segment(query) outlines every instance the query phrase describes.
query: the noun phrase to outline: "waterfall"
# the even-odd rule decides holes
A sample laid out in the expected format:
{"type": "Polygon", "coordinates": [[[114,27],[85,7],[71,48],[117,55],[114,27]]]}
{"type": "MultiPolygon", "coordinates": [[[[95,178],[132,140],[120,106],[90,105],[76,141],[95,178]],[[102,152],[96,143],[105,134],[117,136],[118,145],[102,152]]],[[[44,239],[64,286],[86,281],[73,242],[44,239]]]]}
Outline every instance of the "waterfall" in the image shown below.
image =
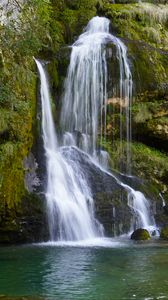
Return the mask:
{"type": "Polygon", "coordinates": [[[65,82],[61,113],[60,123],[63,133],[58,142],[51,110],[49,90],[46,76],[44,68],[38,60],[35,60],[40,74],[41,84],[42,118],[42,127],[47,169],[47,176],[48,180],[47,185],[46,192],[49,226],[51,240],[80,240],[103,236],[103,227],[96,219],[94,213],[94,204],[92,192],[82,167],[79,162],[68,163],[61,149],[65,147],[72,151],[72,146],[76,147],[86,154],[89,160],[104,172],[113,177],[128,192],[128,205],[132,210],[134,215],[130,229],[141,227],[151,229],[154,225],[154,221],[150,214],[150,210],[149,203],[143,194],[135,190],[118,180],[112,173],[108,172],[108,153],[102,150],[97,151],[97,140],[99,135],[101,140],[106,138],[107,105],[108,93],[107,89],[108,73],[106,54],[107,44],[111,43],[115,46],[119,65],[120,76],[119,80],[120,94],[120,109],[121,117],[125,113],[125,131],[123,131],[123,123],[120,127],[120,138],[127,140],[127,169],[128,173],[131,163],[131,154],[129,146],[131,139],[131,115],[130,111],[132,94],[132,78],[127,56],[127,49],[121,40],[110,34],[109,29],[110,22],[107,18],[101,17],[94,17],[88,24],[84,32],[72,46],[71,58],[65,82]]]}
{"type": "MultiPolygon", "coordinates": [[[[126,169],[127,173],[131,174],[131,152],[130,148],[131,136],[131,115],[132,93],[132,76],[127,57],[127,49],[121,40],[110,33],[109,30],[110,21],[104,17],[94,17],[88,24],[84,32],[72,46],[71,57],[64,88],[64,92],[62,101],[61,120],[60,119],[61,126],[71,137],[71,145],[75,145],[79,147],[84,151],[88,152],[92,157],[96,158],[104,169],[107,170],[108,162],[108,153],[103,150],[99,151],[99,158],[97,152],[97,138],[99,134],[101,138],[106,138],[107,101],[108,97],[107,84],[108,72],[106,55],[107,49],[107,44],[113,44],[116,48],[116,54],[119,66],[119,85],[120,113],[120,141],[126,140],[126,169]],[[79,133],[80,138],[76,139],[76,132],[79,133]],[[123,115],[125,118],[125,124],[122,123],[123,115]]],[[[135,191],[129,186],[119,182],[128,192],[128,204],[134,215],[132,222],[131,229],[141,227],[150,229],[154,227],[154,219],[149,215],[151,214],[149,202],[142,193],[135,191]]],[[[68,140],[67,145],[70,144],[68,140]]]]}
{"type": "MultiPolygon", "coordinates": [[[[42,65],[38,60],[35,60],[39,71],[41,82],[41,86],[42,118],[42,127],[44,146],[46,158],[47,172],[47,185],[46,192],[47,206],[49,225],[50,237],[52,241],[57,240],[79,240],[93,238],[99,236],[103,236],[103,228],[95,218],[94,215],[94,205],[91,192],[79,167],[76,174],[73,168],[66,162],[59,149],[55,128],[52,115],[49,91],[46,74],[42,65]]],[[[65,140],[71,140],[67,134],[65,140]]]]}
{"type": "Polygon", "coordinates": [[[96,157],[96,145],[98,133],[98,128],[100,128],[101,143],[103,137],[106,138],[106,129],[107,101],[108,97],[107,88],[107,81],[108,75],[106,53],[106,45],[111,43],[115,45],[119,62],[120,75],[119,84],[120,90],[119,94],[120,100],[120,139],[122,142],[124,138],[127,142],[127,170],[130,174],[131,158],[130,150],[131,132],[131,116],[130,112],[132,93],[132,78],[127,57],[127,49],[121,40],[109,33],[109,26],[110,22],[107,18],[101,17],[94,17],[88,24],[84,33],[80,35],[78,39],[72,46],[72,50],[69,68],[65,84],[65,92],[62,100],[63,104],[61,114],[61,125],[64,130],[68,131],[72,134],[76,131],[81,133],[85,142],[77,145],[82,149],[89,152],[96,157]],[[124,137],[122,119],[124,113],[125,115],[126,122],[125,126],[126,136],[124,137]],[[123,105],[125,109],[123,112],[123,105]]]}
{"type": "Polygon", "coordinates": [[[63,129],[71,132],[72,133],[76,131],[81,133],[81,137],[82,141],[80,147],[91,152],[92,154],[96,155],[96,143],[98,131],[98,123],[99,111],[101,115],[101,133],[102,135],[103,121],[103,113],[104,115],[104,129],[106,122],[106,105],[107,93],[106,89],[107,83],[107,74],[106,51],[105,47],[103,45],[108,34],[109,20],[103,18],[103,23],[98,17],[91,20],[86,28],[86,31],[79,38],[72,47],[71,59],[65,85],[65,91],[63,99],[63,105],[61,115],[61,124],[63,129]]]}

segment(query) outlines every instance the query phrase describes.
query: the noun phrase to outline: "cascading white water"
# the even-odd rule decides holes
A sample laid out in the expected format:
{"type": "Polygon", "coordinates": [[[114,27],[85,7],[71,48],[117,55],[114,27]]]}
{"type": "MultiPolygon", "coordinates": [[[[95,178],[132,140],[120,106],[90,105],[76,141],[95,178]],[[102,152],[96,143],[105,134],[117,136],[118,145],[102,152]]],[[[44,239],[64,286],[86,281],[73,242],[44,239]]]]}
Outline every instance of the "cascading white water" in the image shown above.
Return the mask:
{"type": "MultiPolygon", "coordinates": [[[[41,63],[35,60],[40,74],[41,82],[42,118],[43,137],[46,156],[47,170],[48,180],[46,194],[48,209],[48,216],[51,240],[79,240],[103,236],[103,229],[99,222],[94,218],[94,204],[90,188],[85,174],[80,163],[76,162],[72,166],[64,157],[61,151],[62,146],[77,146],[87,153],[89,159],[105,172],[108,164],[108,154],[103,151],[99,151],[99,161],[96,146],[98,134],[102,137],[106,135],[106,125],[107,89],[107,80],[108,74],[106,58],[106,43],[112,43],[116,46],[120,72],[120,101],[126,102],[126,139],[129,145],[131,137],[131,128],[130,109],[132,93],[132,77],[127,58],[127,49],[123,43],[117,38],[109,33],[109,20],[102,17],[95,17],[89,23],[84,32],[74,44],[72,48],[71,58],[65,85],[61,115],[60,125],[65,132],[58,143],[51,112],[50,99],[46,75],[41,63]]],[[[133,211],[135,216],[131,227],[138,227],[149,228],[154,225],[154,221],[149,215],[149,204],[142,193],[135,191],[130,187],[122,183],[112,174],[108,172],[108,174],[116,179],[118,183],[126,189],[128,193],[128,204],[133,211]]],[[[127,152],[127,163],[130,164],[130,150],[128,145],[127,152]]],[[[123,139],[122,125],[121,127],[121,139],[123,139]]]]}
{"type": "Polygon", "coordinates": [[[101,17],[94,17],[88,24],[83,34],[79,36],[78,40],[73,44],[70,63],[67,76],[65,83],[65,90],[63,98],[63,105],[61,115],[61,124],[63,129],[73,134],[74,131],[80,132],[84,137],[85,143],[78,144],[82,149],[96,155],[96,146],[98,131],[98,127],[100,130],[101,142],[103,136],[106,137],[106,125],[107,101],[108,97],[107,92],[107,81],[108,75],[106,53],[106,45],[111,43],[115,45],[119,62],[120,75],[119,84],[120,90],[119,94],[120,100],[120,113],[121,117],[120,134],[120,138],[121,142],[124,138],[127,140],[127,171],[130,171],[130,165],[131,156],[130,151],[131,129],[131,117],[130,110],[132,94],[132,78],[127,57],[127,49],[121,40],[109,33],[109,26],[110,22],[107,18],[101,17]],[[124,131],[126,131],[126,136],[124,137],[123,131],[122,118],[123,113],[125,114],[126,122],[124,131]],[[124,112],[123,111],[123,105],[125,108],[124,112]]]}
{"type": "MultiPolygon", "coordinates": [[[[75,144],[83,150],[87,152],[95,158],[96,157],[105,170],[107,169],[108,161],[108,153],[101,150],[99,153],[99,159],[97,156],[96,149],[97,136],[100,134],[101,138],[106,136],[106,125],[107,101],[108,97],[107,88],[107,84],[108,72],[106,56],[106,45],[111,43],[115,45],[116,49],[116,53],[119,63],[120,76],[119,81],[120,117],[120,141],[127,140],[127,173],[131,173],[131,153],[130,149],[131,135],[131,119],[132,85],[132,76],[127,57],[127,49],[121,40],[109,33],[109,26],[110,22],[107,18],[101,17],[94,17],[88,24],[84,33],[80,35],[77,41],[73,44],[69,68],[65,84],[65,89],[62,101],[61,122],[61,127],[68,132],[71,137],[71,146],[75,144]],[[75,140],[76,132],[81,133],[81,142],[75,140]],[[125,114],[125,129],[122,122],[123,114],[125,114]],[[97,131],[100,127],[100,132],[97,131]],[[124,131],[127,134],[124,136],[124,131]]],[[[147,228],[154,228],[154,221],[150,214],[151,213],[148,201],[142,193],[135,191],[127,185],[119,182],[128,192],[128,204],[134,213],[131,229],[140,227],[147,228]]]]}
{"type": "Polygon", "coordinates": [[[63,99],[63,104],[61,116],[61,124],[64,129],[72,133],[76,131],[81,133],[83,141],[80,146],[84,149],[88,149],[95,154],[96,150],[96,142],[98,126],[98,120],[99,112],[101,112],[101,131],[103,126],[103,109],[106,118],[106,103],[107,95],[106,91],[107,79],[107,74],[106,53],[105,46],[103,49],[103,44],[105,44],[105,38],[107,38],[109,25],[109,20],[104,18],[103,22],[97,17],[95,23],[95,18],[90,21],[85,31],[74,44],[72,47],[71,59],[68,73],[65,85],[65,93],[63,99]]]}
{"type": "Polygon", "coordinates": [[[124,139],[125,139],[127,143],[126,148],[126,170],[127,174],[131,174],[131,153],[130,144],[132,135],[131,124],[131,115],[132,93],[132,76],[127,57],[127,49],[125,45],[118,39],[116,39],[117,54],[119,59],[120,73],[120,92],[119,96],[120,100],[120,139],[121,145],[124,139]],[[125,113],[125,128],[123,128],[123,116],[125,113]],[[126,131],[126,136],[124,136],[124,131],[126,131]]]}
{"type": "MultiPolygon", "coordinates": [[[[42,119],[42,128],[44,145],[46,157],[47,171],[47,184],[46,195],[48,211],[49,228],[51,240],[79,240],[93,238],[97,236],[103,236],[103,228],[94,217],[94,207],[91,192],[80,169],[74,171],[72,168],[66,161],[59,150],[56,133],[52,116],[50,101],[49,90],[46,75],[42,64],[37,60],[35,60],[39,71],[41,82],[42,119]],[[75,171],[77,171],[77,176],[75,175],[75,171]]],[[[65,141],[71,142],[71,136],[65,134],[65,141]]]]}
{"type": "Polygon", "coordinates": [[[137,191],[136,191],[132,189],[132,190],[129,191],[128,198],[128,204],[133,210],[135,214],[134,219],[135,217],[135,219],[132,225],[135,226],[130,229],[134,230],[134,228],[145,228],[149,230],[150,232],[154,230],[155,228],[155,224],[154,219],[150,213],[150,206],[149,202],[141,192],[137,191]]]}

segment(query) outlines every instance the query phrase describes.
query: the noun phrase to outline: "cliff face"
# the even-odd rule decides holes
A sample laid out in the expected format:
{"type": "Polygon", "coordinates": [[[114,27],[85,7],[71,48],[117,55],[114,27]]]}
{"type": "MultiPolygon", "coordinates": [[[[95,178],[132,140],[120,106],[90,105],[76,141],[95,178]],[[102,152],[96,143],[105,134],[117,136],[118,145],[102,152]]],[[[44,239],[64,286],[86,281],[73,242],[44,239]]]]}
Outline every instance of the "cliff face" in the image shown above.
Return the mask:
{"type": "MultiPolygon", "coordinates": [[[[59,114],[60,101],[59,100],[69,60],[69,51],[65,46],[70,45],[80,33],[90,19],[97,14],[108,17],[111,21],[111,30],[124,41],[128,48],[128,54],[134,79],[134,99],[132,109],[133,141],[132,146],[133,173],[149,181],[150,188],[155,195],[161,191],[168,202],[167,162],[168,118],[167,108],[168,100],[168,37],[167,33],[168,25],[168,5],[142,4],[135,1],[118,1],[114,4],[107,0],[63,0],[57,1],[31,0],[28,4],[24,2],[19,4],[11,0],[9,8],[3,7],[0,29],[1,34],[0,47],[0,177],[0,242],[21,242],[47,239],[47,233],[42,233],[41,228],[46,226],[44,202],[39,193],[41,191],[40,180],[45,171],[41,165],[36,165],[40,161],[38,147],[42,150],[41,142],[37,138],[40,134],[40,122],[37,116],[38,109],[37,100],[37,76],[33,56],[48,60],[48,70],[50,75],[51,89],[57,112],[55,116],[56,122],[59,114]],[[13,16],[13,8],[16,12],[13,16]]],[[[117,170],[119,165],[125,161],[124,154],[120,152],[118,131],[113,122],[114,115],[109,114],[107,127],[108,141],[103,145],[110,150],[112,167],[117,170]],[[111,148],[111,138],[115,135],[116,143],[111,148]]],[[[119,112],[119,108],[115,102],[115,110],[117,119],[119,112]]],[[[161,224],[162,218],[158,217],[161,224]]]]}

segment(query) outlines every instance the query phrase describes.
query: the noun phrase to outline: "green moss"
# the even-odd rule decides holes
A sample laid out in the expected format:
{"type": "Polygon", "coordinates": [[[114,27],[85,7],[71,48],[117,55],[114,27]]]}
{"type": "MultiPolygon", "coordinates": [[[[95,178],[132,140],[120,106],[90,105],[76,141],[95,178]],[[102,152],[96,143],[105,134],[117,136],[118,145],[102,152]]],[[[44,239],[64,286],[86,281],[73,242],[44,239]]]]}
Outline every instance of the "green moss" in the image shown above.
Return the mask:
{"type": "Polygon", "coordinates": [[[166,99],[161,101],[161,99],[159,100],[155,100],[152,102],[139,102],[139,101],[133,104],[132,110],[132,114],[133,126],[141,137],[142,135],[144,139],[150,139],[154,138],[160,141],[159,145],[155,145],[158,146],[163,149],[167,149],[163,147],[167,145],[165,144],[168,139],[168,118],[167,107],[168,107],[166,99]]]}
{"type": "MultiPolygon", "coordinates": [[[[150,184],[150,188],[157,195],[162,192],[166,201],[168,201],[168,159],[167,155],[159,151],[144,145],[144,144],[134,142],[130,144],[131,150],[131,162],[132,174],[146,180],[150,184]]],[[[126,156],[127,146],[126,142],[117,141],[113,143],[106,141],[106,143],[104,140],[103,145],[104,149],[108,151],[110,155],[111,159],[111,166],[113,169],[120,170],[121,164],[126,169],[126,156]]]]}
{"type": "Polygon", "coordinates": [[[165,143],[167,140],[168,142],[168,117],[159,117],[161,118],[152,119],[145,124],[145,126],[142,126],[142,131],[143,129],[144,134],[148,135],[148,136],[157,138],[161,140],[165,143]]]}
{"type": "MultiPolygon", "coordinates": [[[[75,1],[77,0],[70,1],[66,0],[64,1],[60,1],[52,0],[53,12],[53,17],[57,19],[57,21],[61,25],[63,29],[64,39],[65,43],[72,43],[73,40],[75,36],[78,36],[91,18],[96,15],[96,4],[102,1],[90,0],[83,0],[75,1]]],[[[51,26],[53,26],[53,19],[51,22],[51,26]]]]}
{"type": "Polygon", "coordinates": [[[156,49],[150,48],[148,46],[138,42],[136,43],[129,43],[129,54],[132,58],[133,64],[134,64],[133,73],[134,81],[136,84],[136,90],[146,91],[147,90],[159,90],[164,88],[164,84],[165,84],[168,73],[167,72],[168,63],[166,61],[164,64],[165,55],[160,53],[156,49]]]}
{"type": "Polygon", "coordinates": [[[144,92],[148,90],[164,90],[168,74],[168,64],[166,52],[168,48],[167,22],[168,18],[168,5],[161,5],[161,6],[150,4],[113,4],[105,3],[103,6],[103,13],[111,20],[112,30],[115,34],[124,39],[124,43],[128,46],[128,55],[131,62],[133,78],[136,89],[136,93],[138,91],[144,92]]]}
{"type": "Polygon", "coordinates": [[[54,60],[51,60],[51,61],[48,66],[48,73],[51,74],[50,83],[51,87],[53,87],[58,88],[60,81],[58,73],[58,62],[54,60]]]}
{"type": "Polygon", "coordinates": [[[16,144],[9,142],[0,146],[0,152],[1,156],[0,163],[1,178],[0,195],[2,205],[7,205],[9,209],[17,206],[20,201],[22,196],[24,192],[24,173],[22,163],[22,159],[21,159],[23,156],[22,151],[22,147],[23,145],[16,144]]]}
{"type": "Polygon", "coordinates": [[[76,29],[78,21],[78,11],[70,9],[67,8],[63,13],[63,18],[66,29],[66,40],[70,42],[71,40],[72,42],[72,38],[74,34],[75,31],[76,33],[76,29]]]}
{"type": "Polygon", "coordinates": [[[168,47],[167,27],[168,11],[168,5],[164,5],[160,6],[152,4],[141,4],[143,3],[137,4],[104,4],[103,8],[105,15],[111,19],[114,28],[120,36],[135,40],[139,40],[144,41],[151,45],[158,47],[167,49],[168,47]]]}
{"type": "MultiPolygon", "coordinates": [[[[11,71],[8,75],[7,78],[10,83],[10,87],[13,92],[14,97],[10,99],[10,105],[8,105],[4,108],[0,107],[0,115],[2,116],[0,124],[0,174],[0,196],[1,200],[0,207],[0,214],[3,214],[6,206],[10,209],[15,208],[16,209],[22,198],[25,192],[24,183],[24,177],[23,160],[30,150],[33,143],[33,126],[35,118],[36,108],[36,76],[32,73],[31,68],[32,59],[31,62],[26,61],[24,67],[21,64],[20,68],[16,63],[10,64],[11,71]]],[[[8,68],[7,63],[5,68],[8,68]]]]}
{"type": "Polygon", "coordinates": [[[1,109],[0,112],[0,136],[6,131],[8,130],[8,121],[7,123],[8,117],[8,112],[9,114],[8,110],[1,109]]]}
{"type": "Polygon", "coordinates": [[[163,117],[165,121],[166,120],[167,112],[167,101],[163,100],[153,100],[153,102],[145,102],[145,103],[137,101],[132,106],[132,111],[133,121],[136,123],[142,123],[148,121],[146,120],[161,118],[163,117]]]}

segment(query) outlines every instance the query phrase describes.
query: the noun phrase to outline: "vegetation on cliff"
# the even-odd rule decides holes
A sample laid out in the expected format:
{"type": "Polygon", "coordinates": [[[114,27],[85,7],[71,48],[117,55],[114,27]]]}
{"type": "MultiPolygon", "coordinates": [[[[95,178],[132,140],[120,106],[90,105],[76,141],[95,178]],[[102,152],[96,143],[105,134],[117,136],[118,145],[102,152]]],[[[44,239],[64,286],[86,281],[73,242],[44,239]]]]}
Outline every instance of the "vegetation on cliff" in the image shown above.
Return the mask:
{"type": "Polygon", "coordinates": [[[46,1],[34,1],[21,6],[14,1],[9,4],[9,9],[3,11],[4,15],[0,27],[1,37],[0,44],[1,54],[0,97],[0,153],[1,151],[0,160],[0,191],[1,203],[11,209],[17,206],[25,192],[24,185],[24,172],[23,159],[28,155],[33,143],[33,127],[35,123],[36,105],[36,76],[34,72],[34,68],[33,55],[35,55],[44,47],[46,43],[49,24],[49,14],[50,10],[46,1]],[[5,11],[7,15],[5,17],[5,11]]]}

